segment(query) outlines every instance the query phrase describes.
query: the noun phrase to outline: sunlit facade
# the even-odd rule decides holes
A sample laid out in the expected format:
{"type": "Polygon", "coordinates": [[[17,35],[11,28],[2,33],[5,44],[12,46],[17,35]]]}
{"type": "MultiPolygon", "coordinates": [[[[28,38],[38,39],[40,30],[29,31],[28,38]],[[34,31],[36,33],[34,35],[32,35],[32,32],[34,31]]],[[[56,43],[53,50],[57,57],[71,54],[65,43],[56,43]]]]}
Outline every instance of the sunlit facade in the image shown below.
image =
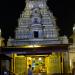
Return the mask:
{"type": "Polygon", "coordinates": [[[60,37],[58,31],[59,30],[57,26],[56,25],[56,20],[54,16],[53,15],[53,14],[49,9],[46,3],[46,0],[26,0],[26,8],[25,6],[24,10],[20,16],[20,18],[18,20],[18,26],[15,31],[15,39],[13,39],[9,38],[7,43],[7,47],[13,47],[11,46],[15,47],[13,49],[15,48],[14,53],[13,50],[8,52],[10,52],[9,56],[10,55],[12,58],[12,63],[11,61],[12,66],[11,71],[17,75],[23,75],[23,74],[27,75],[28,73],[28,67],[29,69],[28,65],[31,65],[33,69],[33,72],[34,74],[41,73],[44,75],[48,74],[51,75],[49,74],[60,73],[64,73],[64,69],[65,67],[65,72],[68,72],[69,70],[69,65],[68,61],[69,61],[67,50],[68,40],[66,36],[64,36],[60,37]],[[22,48],[20,49],[17,48],[22,48]]]}

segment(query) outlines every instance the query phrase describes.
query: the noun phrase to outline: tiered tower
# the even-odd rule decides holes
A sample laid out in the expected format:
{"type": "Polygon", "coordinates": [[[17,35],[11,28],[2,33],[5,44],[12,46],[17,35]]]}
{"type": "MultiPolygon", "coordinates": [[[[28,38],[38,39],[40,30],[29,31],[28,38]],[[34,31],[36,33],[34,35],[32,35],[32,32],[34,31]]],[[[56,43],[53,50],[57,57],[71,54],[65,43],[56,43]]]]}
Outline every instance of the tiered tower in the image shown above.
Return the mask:
{"type": "Polygon", "coordinates": [[[18,20],[18,28],[17,26],[15,34],[16,38],[14,41],[12,41],[13,46],[14,45],[24,45],[37,44],[41,44],[39,45],[46,44],[60,44],[60,42],[61,42],[58,38],[59,33],[58,35],[58,29],[56,25],[55,19],[53,15],[49,10],[48,6],[46,4],[46,0],[26,0],[26,6],[24,10],[20,16],[20,18],[18,20]]]}

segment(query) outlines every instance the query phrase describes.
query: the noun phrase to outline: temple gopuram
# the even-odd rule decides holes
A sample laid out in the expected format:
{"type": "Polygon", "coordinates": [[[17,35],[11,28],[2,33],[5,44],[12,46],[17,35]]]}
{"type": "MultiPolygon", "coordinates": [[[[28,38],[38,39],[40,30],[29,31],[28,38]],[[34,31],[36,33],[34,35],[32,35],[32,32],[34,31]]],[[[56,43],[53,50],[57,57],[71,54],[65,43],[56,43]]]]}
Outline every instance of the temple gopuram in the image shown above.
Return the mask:
{"type": "Polygon", "coordinates": [[[15,31],[15,37],[14,39],[10,38],[9,38],[7,43],[7,47],[3,47],[1,52],[4,54],[6,54],[10,57],[12,58],[11,65],[11,72],[15,73],[15,75],[27,75],[28,73],[28,65],[31,65],[34,71],[33,70],[34,75],[37,74],[37,70],[39,70],[39,73],[43,75],[58,74],[69,73],[69,60],[68,47],[69,43],[68,42],[68,38],[65,36],[59,36],[59,29],[56,24],[56,20],[53,14],[49,9],[46,3],[48,1],[46,0],[26,0],[26,5],[23,12],[22,13],[21,15],[20,13],[20,18],[18,20],[18,25],[15,31]]]}

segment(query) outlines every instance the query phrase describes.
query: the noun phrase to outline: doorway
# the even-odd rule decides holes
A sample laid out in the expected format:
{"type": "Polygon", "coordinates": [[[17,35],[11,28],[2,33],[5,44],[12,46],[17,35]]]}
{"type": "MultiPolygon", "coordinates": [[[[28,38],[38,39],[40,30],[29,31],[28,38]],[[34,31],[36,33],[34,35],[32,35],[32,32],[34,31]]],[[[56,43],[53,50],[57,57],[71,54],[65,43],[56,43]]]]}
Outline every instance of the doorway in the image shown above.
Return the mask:
{"type": "Polygon", "coordinates": [[[39,35],[38,31],[34,31],[34,38],[38,38],[39,36],[39,35]]]}
{"type": "Polygon", "coordinates": [[[47,71],[46,64],[45,65],[45,60],[46,56],[29,56],[31,57],[27,57],[27,67],[28,69],[30,64],[32,67],[32,69],[33,75],[40,74],[46,75],[47,71]]]}
{"type": "Polygon", "coordinates": [[[61,73],[61,64],[60,57],[60,53],[58,53],[52,52],[54,53],[47,55],[49,54],[45,55],[22,55],[14,54],[14,73],[20,75],[24,75],[22,74],[27,75],[28,75],[28,70],[30,64],[32,69],[33,75],[37,75],[39,73],[41,75],[48,75],[56,73],[61,73]]]}

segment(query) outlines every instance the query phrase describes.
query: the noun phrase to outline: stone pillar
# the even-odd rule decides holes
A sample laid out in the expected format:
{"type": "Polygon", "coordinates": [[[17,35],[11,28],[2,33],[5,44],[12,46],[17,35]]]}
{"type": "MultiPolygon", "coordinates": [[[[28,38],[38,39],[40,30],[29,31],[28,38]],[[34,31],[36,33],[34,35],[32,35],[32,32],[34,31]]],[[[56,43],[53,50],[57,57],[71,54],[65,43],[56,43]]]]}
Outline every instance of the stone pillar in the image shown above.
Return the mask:
{"type": "Polygon", "coordinates": [[[45,60],[45,65],[47,72],[48,75],[49,73],[49,63],[50,65],[49,61],[49,57],[46,57],[45,60]]]}
{"type": "Polygon", "coordinates": [[[11,61],[11,72],[14,73],[14,54],[13,53],[9,56],[12,58],[11,61]]]}
{"type": "Polygon", "coordinates": [[[75,61],[75,49],[74,45],[71,45],[69,49],[69,59],[70,69],[70,73],[72,73],[73,65],[73,64],[75,61]]]}
{"type": "Polygon", "coordinates": [[[61,66],[60,64],[61,68],[61,72],[63,75],[63,65],[64,53],[62,52],[60,52],[60,60],[61,66]]]}
{"type": "Polygon", "coordinates": [[[69,52],[67,51],[68,52],[64,52],[63,63],[63,72],[65,73],[69,73],[70,69],[69,58],[69,52]]]}

